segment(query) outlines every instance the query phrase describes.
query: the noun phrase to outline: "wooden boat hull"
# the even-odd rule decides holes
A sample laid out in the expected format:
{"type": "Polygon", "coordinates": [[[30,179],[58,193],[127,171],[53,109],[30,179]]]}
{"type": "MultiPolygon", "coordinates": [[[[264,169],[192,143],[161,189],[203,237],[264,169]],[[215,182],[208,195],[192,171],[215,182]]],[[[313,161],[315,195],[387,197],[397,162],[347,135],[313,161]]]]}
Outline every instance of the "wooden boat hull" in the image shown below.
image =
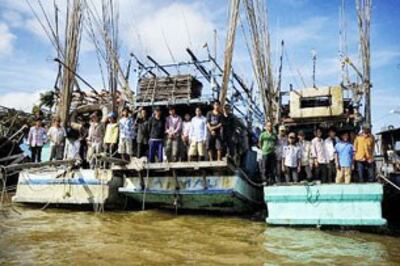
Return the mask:
{"type": "Polygon", "coordinates": [[[200,176],[180,176],[176,178],[167,176],[159,177],[149,177],[147,183],[147,189],[142,189],[141,179],[137,177],[126,179],[124,187],[120,188],[119,191],[127,196],[132,198],[135,202],[142,204],[144,200],[146,206],[154,206],[160,208],[174,208],[190,210],[209,211],[216,211],[234,213],[240,213],[249,212],[262,206],[262,190],[253,186],[237,173],[232,175],[220,176],[208,176],[204,177],[200,176]]]}
{"type": "Polygon", "coordinates": [[[108,204],[118,204],[121,200],[117,192],[118,187],[122,185],[122,178],[114,177],[111,170],[76,170],[66,174],[64,170],[52,168],[47,170],[40,169],[36,170],[24,170],[20,172],[16,193],[12,200],[16,203],[58,204],[73,205],[108,204]]]}
{"type": "Polygon", "coordinates": [[[382,216],[382,209],[381,205],[383,196],[383,189],[381,184],[375,183],[367,183],[365,184],[325,184],[310,186],[306,185],[284,186],[274,186],[264,187],[264,196],[268,211],[268,217],[266,220],[268,224],[283,225],[327,225],[360,226],[382,226],[386,224],[386,220],[382,216]]]}

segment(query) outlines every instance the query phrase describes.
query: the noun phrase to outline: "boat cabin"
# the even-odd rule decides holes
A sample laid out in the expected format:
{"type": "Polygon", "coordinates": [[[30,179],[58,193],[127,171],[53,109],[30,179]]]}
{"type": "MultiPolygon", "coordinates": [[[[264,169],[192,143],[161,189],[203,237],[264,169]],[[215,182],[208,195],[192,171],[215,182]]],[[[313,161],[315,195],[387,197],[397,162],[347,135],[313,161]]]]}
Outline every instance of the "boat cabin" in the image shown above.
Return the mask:
{"type": "Polygon", "coordinates": [[[288,102],[282,105],[281,117],[282,123],[292,131],[296,132],[302,129],[310,140],[313,136],[314,130],[319,127],[325,130],[333,126],[340,131],[356,132],[359,130],[362,118],[358,111],[357,107],[353,105],[351,98],[345,98],[345,88],[339,85],[333,86],[311,88],[307,88],[300,90],[292,90],[288,93],[288,102]]]}

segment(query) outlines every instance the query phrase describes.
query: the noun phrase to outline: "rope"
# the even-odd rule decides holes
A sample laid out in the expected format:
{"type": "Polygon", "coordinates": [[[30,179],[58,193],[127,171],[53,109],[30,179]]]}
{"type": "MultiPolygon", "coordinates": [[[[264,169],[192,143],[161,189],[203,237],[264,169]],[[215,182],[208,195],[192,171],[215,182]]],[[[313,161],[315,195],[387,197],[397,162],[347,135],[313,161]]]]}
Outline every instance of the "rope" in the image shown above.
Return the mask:
{"type": "Polygon", "coordinates": [[[176,216],[178,214],[179,200],[179,190],[180,190],[178,178],[175,170],[172,170],[173,175],[175,180],[175,189],[173,205],[175,208],[175,212],[176,216]]]}
{"type": "MultiPolygon", "coordinates": [[[[54,194],[49,199],[47,202],[40,210],[43,211],[50,205],[52,201],[54,201],[56,197],[54,192],[54,194]]],[[[59,174],[55,177],[56,179],[61,177],[65,178],[67,173],[72,169],[67,168],[67,169],[63,171],[63,172],[59,174]]],[[[66,189],[66,185],[70,185],[68,186],[71,187],[71,184],[64,184],[64,189],[63,194],[65,195],[68,193],[65,193],[66,189]]],[[[29,187],[31,188],[30,184],[29,187]]]]}
{"type": "Polygon", "coordinates": [[[3,206],[4,196],[6,194],[7,172],[7,171],[5,167],[4,166],[0,166],[0,179],[2,182],[2,187],[0,195],[0,208],[1,210],[3,206]]]}
{"type": "Polygon", "coordinates": [[[307,202],[313,205],[317,203],[319,199],[320,193],[318,189],[315,195],[315,199],[313,201],[313,196],[312,192],[310,188],[311,186],[307,183],[304,185],[306,190],[307,195],[306,196],[307,202]]]}
{"type": "Polygon", "coordinates": [[[147,166],[146,175],[145,185],[144,189],[142,201],[142,208],[143,212],[145,210],[145,206],[146,194],[148,185],[149,173],[150,172],[148,167],[147,166]]]}
{"type": "Polygon", "coordinates": [[[263,183],[257,183],[250,179],[250,177],[248,177],[248,176],[241,168],[237,168],[239,172],[243,175],[248,182],[249,183],[254,186],[259,187],[264,187],[263,183]]]}
{"type": "Polygon", "coordinates": [[[390,180],[383,175],[382,174],[378,174],[378,177],[382,178],[384,180],[389,184],[399,191],[400,191],[400,187],[398,186],[390,180]]]}

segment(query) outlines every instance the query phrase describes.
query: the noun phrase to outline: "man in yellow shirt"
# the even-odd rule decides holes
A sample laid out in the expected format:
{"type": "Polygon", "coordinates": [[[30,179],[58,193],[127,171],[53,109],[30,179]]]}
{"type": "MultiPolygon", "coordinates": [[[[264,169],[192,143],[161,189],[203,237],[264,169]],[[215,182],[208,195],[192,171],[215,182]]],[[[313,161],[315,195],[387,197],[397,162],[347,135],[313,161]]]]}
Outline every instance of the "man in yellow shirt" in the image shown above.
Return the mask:
{"type": "Polygon", "coordinates": [[[374,138],[371,134],[371,128],[367,125],[362,126],[362,133],[357,136],[354,142],[354,146],[355,152],[354,158],[356,162],[359,182],[375,182],[374,169],[374,150],[375,142],[374,138]]]}

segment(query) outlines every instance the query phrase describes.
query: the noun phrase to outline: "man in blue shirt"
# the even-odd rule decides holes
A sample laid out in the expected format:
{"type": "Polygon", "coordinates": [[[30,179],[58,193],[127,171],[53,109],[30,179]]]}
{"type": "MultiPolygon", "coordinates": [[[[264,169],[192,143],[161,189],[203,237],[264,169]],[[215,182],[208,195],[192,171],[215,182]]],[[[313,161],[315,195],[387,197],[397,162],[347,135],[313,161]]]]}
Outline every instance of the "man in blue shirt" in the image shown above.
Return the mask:
{"type": "Polygon", "coordinates": [[[354,153],[354,149],[353,145],[349,141],[349,134],[345,131],[341,136],[341,141],[336,144],[335,147],[336,156],[335,157],[337,173],[336,176],[336,183],[343,183],[343,182],[347,184],[351,182],[351,172],[354,167],[353,162],[354,153]]]}

